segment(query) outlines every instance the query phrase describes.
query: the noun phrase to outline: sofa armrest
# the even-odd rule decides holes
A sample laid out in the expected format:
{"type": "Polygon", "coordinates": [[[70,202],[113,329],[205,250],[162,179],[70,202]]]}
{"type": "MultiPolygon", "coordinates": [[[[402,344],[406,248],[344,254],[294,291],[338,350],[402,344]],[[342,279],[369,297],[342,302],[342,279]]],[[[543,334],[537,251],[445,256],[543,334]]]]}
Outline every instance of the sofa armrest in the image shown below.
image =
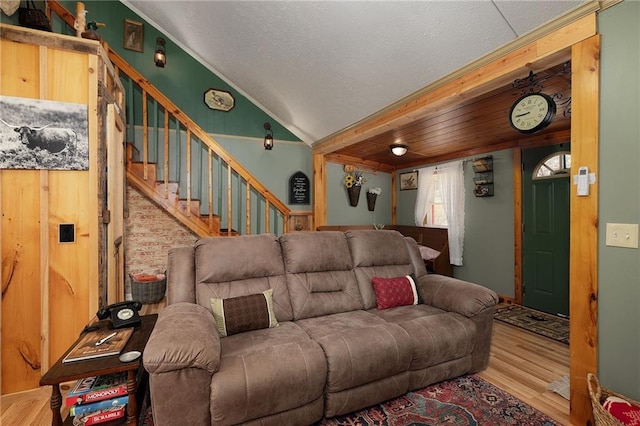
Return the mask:
{"type": "Polygon", "coordinates": [[[218,370],[220,362],[220,339],[213,316],[206,308],[196,304],[182,302],[170,305],[160,312],[158,319],[149,339],[143,354],[143,363],[146,370],[151,374],[163,373],[188,368],[195,368],[205,370],[211,375],[218,370]]]}
{"type": "Polygon", "coordinates": [[[422,303],[430,305],[446,311],[450,311],[455,312],[470,318],[476,315],[484,310],[497,304],[498,300],[497,294],[493,291],[480,285],[437,274],[429,274],[422,277],[418,278],[416,285],[422,303]]]}

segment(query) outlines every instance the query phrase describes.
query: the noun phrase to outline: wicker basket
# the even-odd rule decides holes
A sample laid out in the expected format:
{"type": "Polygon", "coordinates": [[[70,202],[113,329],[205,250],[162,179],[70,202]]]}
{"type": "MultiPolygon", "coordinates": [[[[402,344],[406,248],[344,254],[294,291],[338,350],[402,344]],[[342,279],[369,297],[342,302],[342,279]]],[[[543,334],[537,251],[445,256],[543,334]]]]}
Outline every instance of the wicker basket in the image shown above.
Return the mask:
{"type": "Polygon", "coordinates": [[[133,300],[148,304],[160,302],[165,295],[166,289],[166,272],[164,278],[156,281],[136,281],[133,274],[130,274],[132,295],[133,300]]]}
{"type": "Polygon", "coordinates": [[[603,407],[604,401],[610,396],[618,397],[636,406],[640,406],[638,402],[625,396],[616,393],[606,388],[600,386],[598,379],[594,374],[588,372],[587,379],[589,392],[596,426],[626,426],[619,421],[606,410],[603,407]]]}

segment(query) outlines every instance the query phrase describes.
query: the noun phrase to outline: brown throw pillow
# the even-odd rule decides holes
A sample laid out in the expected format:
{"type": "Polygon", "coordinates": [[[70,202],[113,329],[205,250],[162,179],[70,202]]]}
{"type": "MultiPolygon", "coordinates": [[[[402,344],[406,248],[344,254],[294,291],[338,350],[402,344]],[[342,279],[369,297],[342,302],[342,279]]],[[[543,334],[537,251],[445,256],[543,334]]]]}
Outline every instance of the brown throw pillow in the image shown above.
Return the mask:
{"type": "Polygon", "coordinates": [[[261,293],[224,299],[220,299],[212,298],[210,301],[213,313],[218,329],[220,336],[224,337],[246,331],[276,327],[278,323],[273,311],[273,302],[272,300],[273,290],[269,289],[261,293]]]}

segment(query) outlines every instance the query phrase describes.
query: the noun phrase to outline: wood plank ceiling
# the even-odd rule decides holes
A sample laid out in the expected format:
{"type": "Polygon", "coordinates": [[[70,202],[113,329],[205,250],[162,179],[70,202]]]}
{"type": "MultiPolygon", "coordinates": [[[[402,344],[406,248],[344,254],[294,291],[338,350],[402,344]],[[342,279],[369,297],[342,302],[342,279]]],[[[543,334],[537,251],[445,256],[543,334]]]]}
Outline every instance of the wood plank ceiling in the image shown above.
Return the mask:
{"type": "Polygon", "coordinates": [[[566,62],[536,73],[533,78],[543,81],[533,87],[534,92],[540,91],[554,97],[557,107],[557,111],[552,123],[546,128],[533,134],[520,134],[511,127],[508,120],[510,108],[519,97],[530,90],[528,75],[522,75],[523,84],[518,85],[514,83],[499,88],[482,95],[431,111],[427,111],[416,117],[413,121],[332,152],[329,156],[333,161],[364,163],[381,170],[392,170],[434,163],[518,146],[529,147],[570,141],[570,108],[571,86],[570,63],[566,62]],[[405,144],[409,147],[408,152],[399,158],[390,152],[390,145],[395,143],[405,144]]]}

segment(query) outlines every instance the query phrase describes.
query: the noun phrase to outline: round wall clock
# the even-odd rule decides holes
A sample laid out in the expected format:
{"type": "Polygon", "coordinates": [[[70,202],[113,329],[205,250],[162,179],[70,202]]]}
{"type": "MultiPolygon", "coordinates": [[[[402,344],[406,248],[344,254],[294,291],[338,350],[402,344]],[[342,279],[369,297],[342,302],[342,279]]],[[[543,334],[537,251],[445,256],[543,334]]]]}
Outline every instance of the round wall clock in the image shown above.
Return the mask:
{"type": "Polygon", "coordinates": [[[556,105],[553,99],[548,95],[541,93],[535,93],[531,94],[527,94],[517,99],[511,108],[509,114],[509,121],[511,126],[520,133],[532,133],[543,129],[551,123],[556,113],[556,105]]]}

